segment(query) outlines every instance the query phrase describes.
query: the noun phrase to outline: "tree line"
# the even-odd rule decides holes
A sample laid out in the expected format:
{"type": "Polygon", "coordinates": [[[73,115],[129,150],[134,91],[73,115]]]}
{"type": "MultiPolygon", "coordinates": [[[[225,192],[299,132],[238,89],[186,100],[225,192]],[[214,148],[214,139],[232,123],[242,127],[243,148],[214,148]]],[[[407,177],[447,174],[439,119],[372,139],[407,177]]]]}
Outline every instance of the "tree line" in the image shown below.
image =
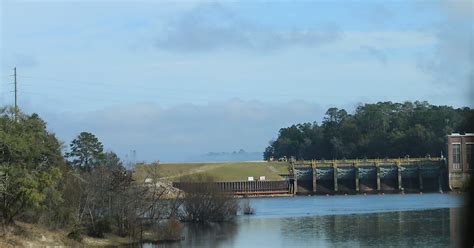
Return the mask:
{"type": "Polygon", "coordinates": [[[45,122],[36,114],[28,115],[12,108],[0,108],[0,222],[3,227],[14,226],[16,221],[39,224],[48,227],[68,230],[70,238],[80,241],[84,235],[102,238],[105,233],[111,233],[124,237],[128,236],[133,240],[142,240],[144,231],[153,232],[153,239],[168,240],[177,240],[181,238],[181,221],[206,222],[211,211],[215,214],[222,210],[221,218],[214,218],[210,221],[220,221],[232,219],[236,205],[235,199],[217,191],[201,192],[192,191],[183,197],[166,198],[167,188],[157,183],[159,166],[147,166],[146,177],[151,183],[136,181],[132,170],[126,169],[117,155],[111,151],[105,152],[102,144],[93,133],[82,132],[70,143],[68,151],[63,156],[62,151],[64,145],[48,130],[45,122]],[[209,203],[214,203],[213,207],[208,207],[209,203]],[[198,214],[193,208],[199,208],[198,214]],[[204,207],[200,202],[207,202],[204,207]]]}
{"type": "Polygon", "coordinates": [[[127,236],[137,239],[141,237],[144,227],[152,221],[162,219],[164,213],[173,214],[157,208],[165,189],[154,187],[143,187],[133,179],[131,171],[127,170],[114,152],[104,152],[102,143],[91,133],[82,132],[70,144],[70,151],[63,156],[62,151],[63,144],[47,129],[46,124],[37,114],[27,115],[13,108],[1,108],[0,113],[0,207],[1,213],[0,220],[4,228],[14,225],[16,221],[39,224],[49,227],[70,230],[70,237],[79,241],[85,235],[96,237],[104,237],[104,233],[110,232],[122,236],[127,236]]]}
{"type": "Polygon", "coordinates": [[[464,133],[473,131],[474,111],[468,107],[460,108],[455,108],[448,106],[437,106],[422,101],[400,103],[384,102],[359,105],[352,115],[343,109],[329,107],[320,126],[317,122],[296,124],[279,130],[277,139],[270,142],[263,155],[265,161],[272,158],[293,157],[300,159],[349,159],[414,157],[437,156],[446,155],[446,135],[455,132],[464,133]]]}

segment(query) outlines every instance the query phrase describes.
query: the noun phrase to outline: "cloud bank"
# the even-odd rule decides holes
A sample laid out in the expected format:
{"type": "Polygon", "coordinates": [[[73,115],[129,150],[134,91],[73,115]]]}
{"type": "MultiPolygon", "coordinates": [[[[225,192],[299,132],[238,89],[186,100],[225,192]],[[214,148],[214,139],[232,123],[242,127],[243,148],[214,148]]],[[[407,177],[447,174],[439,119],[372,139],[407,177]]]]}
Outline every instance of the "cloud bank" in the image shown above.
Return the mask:
{"type": "Polygon", "coordinates": [[[247,151],[263,151],[270,140],[276,138],[279,129],[292,124],[303,122],[311,122],[321,120],[325,110],[319,105],[302,101],[295,101],[284,104],[272,104],[255,101],[244,101],[237,99],[203,105],[185,104],[168,108],[164,108],[152,103],[145,103],[105,109],[97,111],[82,113],[65,113],[55,114],[47,113],[41,114],[49,124],[50,129],[64,142],[68,143],[83,130],[96,134],[106,147],[123,156],[133,150],[137,151],[137,159],[149,161],[159,160],[164,161],[186,161],[190,156],[214,152],[228,152],[243,149],[247,151]]]}

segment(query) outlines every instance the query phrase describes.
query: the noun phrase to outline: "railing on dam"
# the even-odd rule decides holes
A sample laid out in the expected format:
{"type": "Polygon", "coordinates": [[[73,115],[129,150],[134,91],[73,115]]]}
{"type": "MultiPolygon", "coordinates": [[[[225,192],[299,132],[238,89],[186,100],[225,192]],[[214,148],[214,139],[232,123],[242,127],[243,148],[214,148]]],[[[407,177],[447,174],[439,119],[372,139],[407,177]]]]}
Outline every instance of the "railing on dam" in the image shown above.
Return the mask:
{"type": "MultiPolygon", "coordinates": [[[[226,192],[231,193],[235,195],[266,195],[289,194],[292,192],[291,187],[289,181],[235,181],[231,182],[217,182],[207,183],[216,187],[226,192]]],[[[205,184],[205,183],[191,182],[174,182],[173,186],[180,189],[186,189],[186,187],[191,187],[195,184],[205,184]]]]}
{"type": "Polygon", "coordinates": [[[294,193],[347,193],[370,192],[386,192],[395,191],[406,192],[421,191],[442,191],[445,185],[446,171],[446,165],[444,158],[417,158],[405,159],[338,160],[324,161],[293,161],[290,166],[290,178],[293,185],[294,193]]]}
{"type": "Polygon", "coordinates": [[[294,161],[294,166],[297,167],[318,166],[326,167],[336,165],[344,166],[348,166],[356,164],[373,164],[377,165],[390,164],[394,164],[398,163],[403,164],[410,164],[426,162],[440,162],[440,161],[444,162],[446,158],[434,157],[432,158],[398,158],[376,159],[352,159],[330,160],[302,160],[294,161]]]}

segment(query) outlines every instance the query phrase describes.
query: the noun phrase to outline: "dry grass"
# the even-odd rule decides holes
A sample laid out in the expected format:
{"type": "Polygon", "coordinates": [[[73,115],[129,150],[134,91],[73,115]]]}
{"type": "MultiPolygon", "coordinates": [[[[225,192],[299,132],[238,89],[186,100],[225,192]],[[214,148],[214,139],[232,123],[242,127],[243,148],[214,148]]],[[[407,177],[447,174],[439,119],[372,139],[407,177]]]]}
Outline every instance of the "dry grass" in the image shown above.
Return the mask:
{"type": "Polygon", "coordinates": [[[82,246],[77,242],[68,238],[67,237],[67,233],[61,230],[50,230],[46,228],[39,225],[36,225],[19,222],[15,222],[17,224],[7,227],[0,232],[0,247],[75,247],[82,246]]]}
{"type": "MultiPolygon", "coordinates": [[[[105,238],[96,238],[84,236],[81,242],[75,241],[67,237],[67,232],[63,230],[52,230],[38,225],[19,222],[16,222],[16,224],[2,229],[0,227],[0,248],[8,248],[19,247],[21,248],[46,247],[109,247],[126,246],[135,242],[127,237],[122,237],[111,234],[105,234],[105,238]]],[[[168,241],[171,240],[179,240],[182,227],[180,223],[173,219],[166,228],[171,229],[164,233],[157,233],[150,230],[144,232],[143,238],[154,242],[162,240],[168,241]]]]}
{"type": "MultiPolygon", "coordinates": [[[[256,180],[261,176],[265,176],[267,180],[283,180],[278,174],[284,174],[288,172],[286,163],[276,162],[224,162],[222,163],[189,163],[161,164],[159,166],[158,174],[160,178],[164,178],[171,181],[178,181],[183,176],[203,174],[209,175],[217,181],[246,181],[248,176],[253,176],[256,180]]],[[[136,180],[144,182],[145,177],[145,170],[146,166],[157,166],[155,165],[138,165],[135,169],[134,176],[136,180]]]]}

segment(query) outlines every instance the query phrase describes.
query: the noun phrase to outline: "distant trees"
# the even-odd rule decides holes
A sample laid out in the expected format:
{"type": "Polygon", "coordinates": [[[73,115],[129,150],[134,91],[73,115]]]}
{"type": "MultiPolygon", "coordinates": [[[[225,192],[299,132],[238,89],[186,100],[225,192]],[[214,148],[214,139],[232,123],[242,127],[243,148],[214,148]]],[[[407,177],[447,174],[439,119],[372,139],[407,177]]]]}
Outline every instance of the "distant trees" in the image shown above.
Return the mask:
{"type": "MultiPolygon", "coordinates": [[[[163,197],[167,189],[155,183],[147,184],[135,181],[132,176],[132,171],[127,170],[115,152],[104,152],[102,143],[91,133],[82,132],[71,142],[70,151],[66,154],[67,162],[61,153],[61,144],[52,133],[47,131],[46,124],[37,114],[27,115],[9,108],[0,108],[0,223],[4,226],[12,225],[17,220],[32,223],[40,223],[52,227],[71,230],[69,237],[79,240],[85,234],[101,238],[108,232],[131,237],[131,241],[140,240],[145,229],[161,232],[160,238],[169,240],[181,238],[181,227],[176,218],[180,201],[164,201],[163,197]],[[173,216],[168,222],[162,220],[173,216]]],[[[149,170],[146,176],[157,182],[157,170],[149,170]]]]}
{"type": "Polygon", "coordinates": [[[289,157],[294,156],[299,159],[318,159],[367,158],[402,157],[407,155],[412,157],[439,156],[442,151],[445,155],[445,135],[455,132],[473,132],[472,124],[474,120],[474,110],[467,108],[454,109],[448,106],[439,106],[431,105],[426,102],[406,102],[402,103],[380,102],[375,104],[365,104],[357,107],[354,114],[349,114],[343,109],[332,108],[328,109],[321,125],[315,123],[306,123],[293,125],[289,127],[280,129],[278,138],[270,143],[263,155],[266,160],[273,156],[277,158],[285,156],[289,157]]]}
{"type": "MultiPolygon", "coordinates": [[[[133,179],[131,171],[126,170],[118,156],[113,152],[103,152],[102,144],[93,134],[84,132],[71,142],[71,152],[66,155],[70,159],[71,169],[68,175],[68,182],[64,189],[66,204],[75,210],[75,237],[84,234],[96,237],[104,237],[105,233],[112,232],[121,236],[129,236],[135,239],[139,240],[146,225],[160,222],[160,209],[156,209],[162,199],[165,189],[153,184],[146,185],[133,179]]],[[[148,173],[146,177],[157,179],[148,173]]]]}
{"type": "MultiPolygon", "coordinates": [[[[186,196],[180,197],[181,192],[171,196],[172,186],[159,180],[159,166],[153,166],[146,170],[145,181],[138,182],[134,178],[131,170],[127,170],[118,156],[112,151],[104,152],[103,145],[93,133],[82,132],[71,142],[69,151],[63,156],[61,152],[61,144],[52,133],[47,131],[46,124],[37,114],[27,115],[12,109],[0,108],[0,223],[5,227],[17,221],[43,224],[47,226],[70,231],[68,237],[79,240],[85,235],[103,237],[107,232],[130,237],[131,242],[141,241],[144,235],[154,234],[146,238],[165,240],[177,240],[181,238],[182,226],[180,220],[196,222],[215,222],[231,220],[235,217],[238,206],[236,199],[217,188],[208,184],[187,189],[186,196]],[[172,200],[166,197],[177,197],[172,200]]],[[[207,178],[193,178],[199,182],[207,178]]]]}

